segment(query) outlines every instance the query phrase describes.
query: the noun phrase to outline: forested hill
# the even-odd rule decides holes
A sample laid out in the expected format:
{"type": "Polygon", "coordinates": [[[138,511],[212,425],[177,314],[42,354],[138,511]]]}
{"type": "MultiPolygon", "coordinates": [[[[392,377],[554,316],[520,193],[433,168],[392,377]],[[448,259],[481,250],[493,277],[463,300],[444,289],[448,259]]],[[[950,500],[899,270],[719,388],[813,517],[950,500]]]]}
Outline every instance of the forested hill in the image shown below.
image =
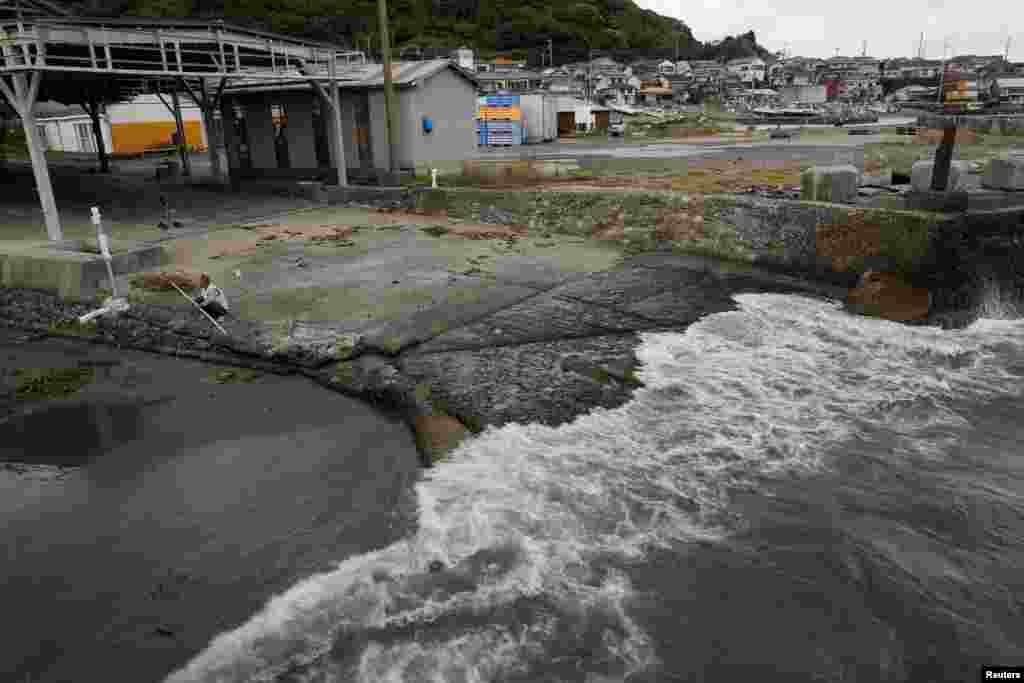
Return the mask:
{"type": "MultiPolygon", "coordinates": [[[[514,51],[536,58],[550,39],[556,64],[585,57],[590,49],[612,54],[671,58],[677,51],[681,58],[714,59],[767,54],[751,32],[711,44],[699,43],[685,23],[639,7],[631,0],[409,0],[388,0],[393,45],[399,47],[452,48],[464,45],[483,51],[514,51]]],[[[376,0],[79,0],[68,3],[84,14],[94,16],[122,16],[222,18],[231,23],[357,47],[377,46],[376,0]]]]}

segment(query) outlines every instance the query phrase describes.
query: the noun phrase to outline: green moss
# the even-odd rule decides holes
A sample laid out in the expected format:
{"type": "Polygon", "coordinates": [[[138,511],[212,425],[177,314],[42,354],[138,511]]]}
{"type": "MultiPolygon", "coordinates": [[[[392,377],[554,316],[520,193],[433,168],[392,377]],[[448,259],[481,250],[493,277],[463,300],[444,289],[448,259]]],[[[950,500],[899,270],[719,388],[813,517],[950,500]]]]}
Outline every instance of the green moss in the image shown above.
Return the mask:
{"type": "Polygon", "coordinates": [[[421,403],[425,403],[431,398],[431,390],[429,384],[422,382],[415,385],[413,394],[417,402],[421,403]]]}
{"type": "Polygon", "coordinates": [[[440,237],[448,233],[450,231],[447,227],[440,225],[433,225],[422,228],[421,227],[421,231],[432,236],[436,237],[440,237]]]}
{"type": "Polygon", "coordinates": [[[95,337],[97,328],[95,322],[79,323],[77,319],[63,319],[49,324],[49,331],[54,334],[62,336],[66,336],[86,338],[95,337]]]}
{"type": "Polygon", "coordinates": [[[596,366],[590,369],[589,374],[590,378],[599,384],[606,385],[611,383],[612,377],[604,367],[596,366]]]}
{"type": "Polygon", "coordinates": [[[70,368],[37,370],[21,370],[17,372],[18,381],[15,391],[15,395],[18,400],[29,401],[64,397],[75,393],[95,380],[95,370],[91,367],[70,368]]]}
{"type": "Polygon", "coordinates": [[[352,362],[343,362],[337,364],[334,369],[333,378],[334,382],[346,386],[352,386],[355,382],[355,364],[352,362]]]}
{"type": "Polygon", "coordinates": [[[212,381],[218,384],[241,383],[251,383],[262,377],[262,373],[251,369],[241,368],[231,368],[217,371],[213,376],[212,381]]]}
{"type": "Polygon", "coordinates": [[[626,385],[635,388],[642,387],[646,385],[640,380],[636,374],[636,370],[633,366],[627,369],[623,380],[626,385]]]}

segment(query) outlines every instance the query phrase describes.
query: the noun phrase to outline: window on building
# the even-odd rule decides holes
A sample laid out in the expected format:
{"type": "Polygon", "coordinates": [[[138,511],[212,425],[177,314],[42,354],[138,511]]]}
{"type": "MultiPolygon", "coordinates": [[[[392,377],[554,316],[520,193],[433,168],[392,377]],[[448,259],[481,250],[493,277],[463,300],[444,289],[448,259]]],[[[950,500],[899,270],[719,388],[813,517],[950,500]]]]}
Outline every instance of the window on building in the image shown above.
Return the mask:
{"type": "Polygon", "coordinates": [[[78,151],[86,153],[96,153],[95,139],[92,133],[90,124],[86,123],[75,123],[74,129],[78,145],[78,151]]]}

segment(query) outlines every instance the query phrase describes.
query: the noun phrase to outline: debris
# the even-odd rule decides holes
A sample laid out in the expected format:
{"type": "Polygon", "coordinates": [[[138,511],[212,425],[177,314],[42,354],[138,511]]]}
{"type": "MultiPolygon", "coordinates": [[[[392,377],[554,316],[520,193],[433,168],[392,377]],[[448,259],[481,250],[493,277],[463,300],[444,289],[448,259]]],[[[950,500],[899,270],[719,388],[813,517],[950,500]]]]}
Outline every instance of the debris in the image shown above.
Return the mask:
{"type": "Polygon", "coordinates": [[[174,289],[175,285],[181,289],[192,290],[199,288],[200,274],[181,271],[173,272],[145,273],[134,276],[131,281],[132,285],[138,288],[153,291],[169,291],[174,289]]]}

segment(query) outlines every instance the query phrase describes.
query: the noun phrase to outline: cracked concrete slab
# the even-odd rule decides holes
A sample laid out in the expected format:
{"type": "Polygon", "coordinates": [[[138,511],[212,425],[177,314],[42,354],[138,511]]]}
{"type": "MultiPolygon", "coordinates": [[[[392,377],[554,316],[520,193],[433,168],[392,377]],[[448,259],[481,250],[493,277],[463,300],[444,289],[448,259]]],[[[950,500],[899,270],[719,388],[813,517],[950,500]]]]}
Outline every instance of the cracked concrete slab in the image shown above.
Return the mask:
{"type": "Polygon", "coordinates": [[[614,372],[588,373],[586,367],[595,368],[606,361],[609,370],[625,373],[635,360],[633,355],[638,339],[633,333],[521,344],[514,346],[424,354],[403,355],[398,361],[399,370],[413,381],[427,385],[433,398],[443,404],[448,412],[483,427],[489,425],[499,426],[511,422],[559,425],[590,411],[596,406],[611,408],[618,407],[630,399],[634,387],[611,376],[614,372]]]}
{"type": "Polygon", "coordinates": [[[415,353],[431,353],[443,350],[462,349],[515,344],[650,329],[657,327],[658,323],[613,308],[560,297],[548,291],[497,311],[474,323],[448,332],[415,349],[415,353]]]}

